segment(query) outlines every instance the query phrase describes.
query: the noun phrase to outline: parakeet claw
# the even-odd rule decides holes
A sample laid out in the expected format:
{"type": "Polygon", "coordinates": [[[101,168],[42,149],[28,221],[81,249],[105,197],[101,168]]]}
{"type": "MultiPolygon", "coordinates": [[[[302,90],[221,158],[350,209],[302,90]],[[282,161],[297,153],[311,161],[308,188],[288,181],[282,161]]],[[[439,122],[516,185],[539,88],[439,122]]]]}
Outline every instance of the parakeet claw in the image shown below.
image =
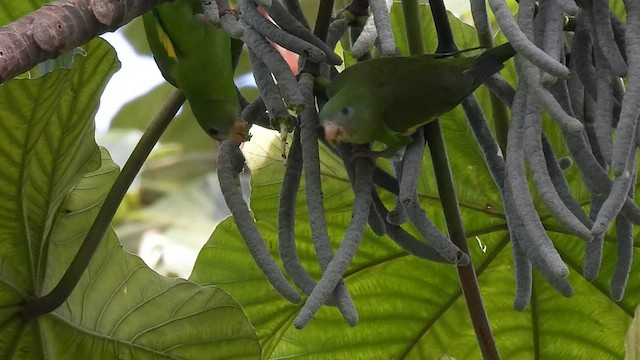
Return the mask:
{"type": "Polygon", "coordinates": [[[370,158],[373,162],[378,158],[382,157],[388,159],[392,157],[397,153],[398,149],[396,148],[387,148],[384,150],[376,151],[369,149],[354,149],[350,158],[350,161],[353,162],[358,158],[365,157],[370,158]]]}
{"type": "Polygon", "coordinates": [[[248,133],[250,125],[247,121],[243,120],[237,120],[233,125],[229,133],[229,140],[239,145],[243,142],[247,141],[251,138],[248,133]]]}
{"type": "Polygon", "coordinates": [[[350,158],[351,163],[360,158],[367,158],[374,162],[377,158],[382,157],[388,157],[386,153],[386,150],[382,151],[375,151],[370,149],[364,148],[354,148],[352,151],[352,154],[350,158]]]}
{"type": "Polygon", "coordinates": [[[239,14],[237,10],[229,8],[219,9],[219,17],[222,17],[223,15],[230,14],[232,15],[237,19],[235,20],[239,19],[239,14]]]}

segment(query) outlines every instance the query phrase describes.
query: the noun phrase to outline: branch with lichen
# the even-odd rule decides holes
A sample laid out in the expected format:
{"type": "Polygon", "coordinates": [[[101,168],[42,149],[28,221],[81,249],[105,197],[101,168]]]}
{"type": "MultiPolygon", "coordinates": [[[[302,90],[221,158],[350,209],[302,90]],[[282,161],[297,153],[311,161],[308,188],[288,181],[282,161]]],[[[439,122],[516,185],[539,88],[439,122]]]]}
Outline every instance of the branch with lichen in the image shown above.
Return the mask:
{"type": "Polygon", "coordinates": [[[62,0],[45,4],[39,9],[5,26],[0,28],[0,84],[30,69],[41,62],[54,58],[67,51],[86,43],[97,36],[106,32],[113,31],[122,26],[156,6],[170,0],[125,0],[119,1],[97,0],[62,0]]]}

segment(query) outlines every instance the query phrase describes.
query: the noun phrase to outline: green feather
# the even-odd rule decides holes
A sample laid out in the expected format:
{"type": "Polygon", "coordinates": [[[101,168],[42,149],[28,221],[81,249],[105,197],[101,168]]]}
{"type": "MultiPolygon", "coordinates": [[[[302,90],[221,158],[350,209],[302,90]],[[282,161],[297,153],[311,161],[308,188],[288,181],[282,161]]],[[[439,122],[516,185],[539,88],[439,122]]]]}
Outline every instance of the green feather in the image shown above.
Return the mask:
{"type": "Polygon", "coordinates": [[[222,30],[204,20],[200,0],[177,0],[159,6],[143,16],[144,23],[148,41],[155,60],[161,72],[167,81],[183,91],[199,124],[209,135],[218,140],[226,140],[237,128],[237,124],[241,122],[241,109],[233,79],[233,67],[231,55],[232,42],[230,37],[222,30]]]}
{"type": "Polygon", "coordinates": [[[319,118],[328,135],[328,126],[338,127],[339,131],[335,140],[360,144],[376,141],[386,144],[389,149],[396,149],[407,144],[416,129],[451,110],[486,80],[503,67],[503,63],[516,53],[509,43],[484,52],[480,56],[454,58],[449,55],[425,55],[405,57],[387,57],[368,60],[351,66],[337,76],[328,86],[327,93],[329,100],[321,110],[319,118]]]}

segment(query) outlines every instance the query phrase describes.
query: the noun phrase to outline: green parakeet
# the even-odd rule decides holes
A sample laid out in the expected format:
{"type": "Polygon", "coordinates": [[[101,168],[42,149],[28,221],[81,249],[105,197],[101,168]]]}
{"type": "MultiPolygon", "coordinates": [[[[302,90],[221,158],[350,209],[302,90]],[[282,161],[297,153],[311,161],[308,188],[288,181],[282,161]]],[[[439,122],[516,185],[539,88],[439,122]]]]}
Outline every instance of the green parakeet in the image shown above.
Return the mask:
{"type": "Polygon", "coordinates": [[[411,136],[417,128],[433,120],[454,108],[486,80],[503,67],[503,63],[515,54],[515,50],[508,43],[486,51],[478,56],[457,58],[437,54],[403,57],[390,57],[371,59],[354,65],[341,72],[327,87],[328,102],[322,107],[319,115],[326,139],[329,143],[342,142],[361,144],[377,141],[387,145],[384,156],[390,156],[411,140],[411,136]]]}
{"type": "Polygon", "coordinates": [[[241,109],[233,78],[233,69],[231,52],[232,40],[223,30],[209,23],[204,17],[200,0],[177,0],[159,6],[143,16],[145,30],[149,44],[155,60],[165,79],[173,85],[183,91],[200,126],[213,138],[220,141],[231,138],[239,142],[245,140],[248,124],[241,119],[241,109]]]}

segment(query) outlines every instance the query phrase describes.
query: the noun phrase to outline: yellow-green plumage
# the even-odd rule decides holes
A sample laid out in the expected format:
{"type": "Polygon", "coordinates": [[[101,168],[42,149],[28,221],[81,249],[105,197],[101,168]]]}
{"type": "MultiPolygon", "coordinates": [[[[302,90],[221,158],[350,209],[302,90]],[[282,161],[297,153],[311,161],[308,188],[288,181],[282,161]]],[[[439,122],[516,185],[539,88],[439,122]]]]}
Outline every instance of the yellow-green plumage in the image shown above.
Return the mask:
{"type": "Polygon", "coordinates": [[[241,120],[241,109],[233,79],[233,71],[231,51],[231,38],[221,29],[207,22],[202,15],[201,1],[197,0],[178,0],[158,6],[143,16],[144,25],[150,47],[158,66],[166,80],[183,91],[199,124],[209,135],[218,140],[226,139],[241,120]]]}
{"type": "Polygon", "coordinates": [[[329,142],[338,141],[360,144],[378,141],[385,144],[389,149],[396,150],[410,141],[410,136],[419,127],[450,111],[475,90],[483,82],[503,67],[503,63],[516,53],[509,43],[490,50],[478,56],[457,58],[439,55],[427,55],[403,57],[391,57],[372,59],[351,66],[337,76],[327,87],[328,102],[321,108],[320,116],[321,125],[325,128],[325,135],[329,142]]]}

